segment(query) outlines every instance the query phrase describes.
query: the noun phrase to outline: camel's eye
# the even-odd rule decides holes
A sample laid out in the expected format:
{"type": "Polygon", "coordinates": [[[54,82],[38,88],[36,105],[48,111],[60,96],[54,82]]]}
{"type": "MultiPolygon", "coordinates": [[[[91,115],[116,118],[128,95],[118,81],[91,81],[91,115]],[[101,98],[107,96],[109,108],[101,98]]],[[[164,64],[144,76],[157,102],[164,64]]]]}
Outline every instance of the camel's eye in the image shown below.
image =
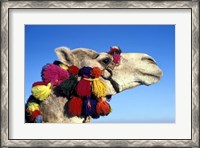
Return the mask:
{"type": "Polygon", "coordinates": [[[100,61],[100,63],[104,65],[108,65],[111,61],[111,59],[110,58],[106,58],[100,61]]]}

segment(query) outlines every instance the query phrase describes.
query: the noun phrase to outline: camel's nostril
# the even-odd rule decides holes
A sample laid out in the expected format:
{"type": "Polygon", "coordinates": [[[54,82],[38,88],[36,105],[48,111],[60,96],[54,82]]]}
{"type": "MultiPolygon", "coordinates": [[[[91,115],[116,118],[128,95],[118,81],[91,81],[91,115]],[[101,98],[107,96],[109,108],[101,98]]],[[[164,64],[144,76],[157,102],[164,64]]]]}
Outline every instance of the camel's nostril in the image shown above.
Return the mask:
{"type": "Polygon", "coordinates": [[[147,61],[150,63],[157,65],[156,61],[152,58],[150,57],[142,57],[141,61],[142,60],[147,61]]]}

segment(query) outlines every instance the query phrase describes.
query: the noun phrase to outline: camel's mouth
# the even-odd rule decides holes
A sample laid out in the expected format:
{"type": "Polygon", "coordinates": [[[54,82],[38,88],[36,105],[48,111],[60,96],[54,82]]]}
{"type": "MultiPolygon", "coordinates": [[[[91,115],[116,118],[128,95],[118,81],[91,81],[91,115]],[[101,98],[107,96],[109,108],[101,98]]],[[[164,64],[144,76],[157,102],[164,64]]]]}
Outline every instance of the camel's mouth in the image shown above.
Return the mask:
{"type": "Polygon", "coordinates": [[[142,81],[138,81],[138,83],[142,84],[140,85],[144,85],[148,86],[157,82],[160,81],[161,77],[162,79],[163,72],[159,69],[157,73],[143,73],[143,75],[144,79],[142,81]]]}

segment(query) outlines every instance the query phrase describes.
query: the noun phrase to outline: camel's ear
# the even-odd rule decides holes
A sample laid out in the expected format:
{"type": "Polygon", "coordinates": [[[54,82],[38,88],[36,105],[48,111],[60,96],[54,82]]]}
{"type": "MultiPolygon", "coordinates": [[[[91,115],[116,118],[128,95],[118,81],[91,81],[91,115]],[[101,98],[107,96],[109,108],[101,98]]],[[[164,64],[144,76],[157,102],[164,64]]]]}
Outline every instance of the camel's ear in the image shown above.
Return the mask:
{"type": "Polygon", "coordinates": [[[74,56],[70,49],[65,47],[59,47],[61,48],[56,48],[55,51],[60,61],[69,66],[73,65],[74,63],[74,56]]]}

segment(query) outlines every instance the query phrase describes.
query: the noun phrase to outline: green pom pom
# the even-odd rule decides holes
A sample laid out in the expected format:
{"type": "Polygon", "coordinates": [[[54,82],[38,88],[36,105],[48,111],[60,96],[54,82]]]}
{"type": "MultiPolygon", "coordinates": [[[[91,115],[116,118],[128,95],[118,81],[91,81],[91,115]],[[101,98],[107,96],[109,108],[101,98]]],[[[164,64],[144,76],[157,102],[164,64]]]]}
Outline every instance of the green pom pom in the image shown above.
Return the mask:
{"type": "Polygon", "coordinates": [[[70,76],[70,77],[62,82],[60,85],[60,89],[62,93],[68,97],[70,97],[73,92],[73,91],[75,88],[78,82],[78,76],[77,76],[73,74],[71,75],[70,76]]]}

